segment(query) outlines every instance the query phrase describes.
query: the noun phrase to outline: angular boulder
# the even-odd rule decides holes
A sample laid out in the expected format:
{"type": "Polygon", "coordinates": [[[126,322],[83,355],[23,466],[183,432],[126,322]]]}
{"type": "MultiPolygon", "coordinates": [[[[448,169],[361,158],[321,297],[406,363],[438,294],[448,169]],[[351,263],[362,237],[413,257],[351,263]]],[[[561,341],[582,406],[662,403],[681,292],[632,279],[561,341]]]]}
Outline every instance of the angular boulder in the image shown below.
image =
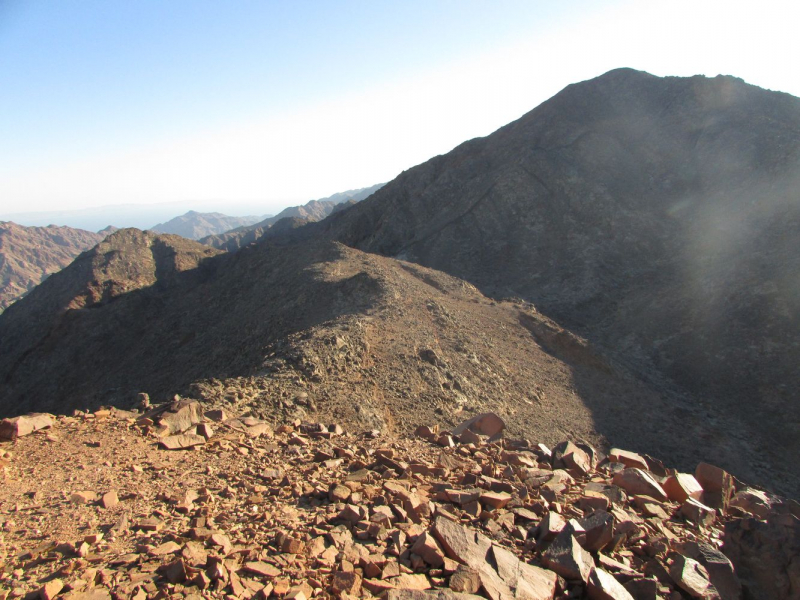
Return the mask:
{"type": "Polygon", "coordinates": [[[765,521],[754,518],[736,519],[725,523],[722,550],[736,568],[736,573],[754,598],[786,599],[797,598],[800,593],[800,527],[800,521],[792,515],[784,515],[782,520],[772,513],[765,521]]]}
{"type": "Polygon", "coordinates": [[[693,559],[680,555],[676,555],[669,564],[669,574],[675,584],[692,597],[707,600],[713,600],[719,597],[716,590],[710,581],[708,573],[704,567],[698,562],[693,559]]]}
{"type": "Polygon", "coordinates": [[[723,469],[707,463],[699,463],[695,472],[695,478],[703,489],[703,496],[701,500],[703,503],[713,508],[719,508],[726,509],[734,491],[734,484],[733,477],[723,469]]]}
{"type": "Polygon", "coordinates": [[[590,574],[587,584],[587,595],[590,600],[634,600],[633,596],[628,592],[622,584],[618,582],[614,576],[601,569],[595,568],[590,574]]]}
{"type": "Polygon", "coordinates": [[[549,569],[566,579],[586,582],[595,565],[592,556],[582,547],[574,536],[572,527],[566,527],[542,554],[542,562],[549,569]]]}
{"type": "Polygon", "coordinates": [[[142,416],[139,421],[151,420],[161,426],[170,434],[177,434],[185,431],[197,424],[201,423],[203,419],[203,414],[200,403],[194,400],[186,399],[180,399],[169,404],[160,406],[142,416]]]}
{"type": "Polygon", "coordinates": [[[488,436],[491,439],[497,439],[505,428],[505,423],[499,416],[494,413],[483,413],[463,422],[451,432],[454,436],[459,437],[462,433],[468,429],[476,433],[488,436]]]}
{"type": "Polygon", "coordinates": [[[750,514],[764,519],[770,512],[772,502],[765,492],[752,488],[746,488],[735,494],[729,502],[729,506],[736,507],[750,514]]]}
{"type": "Polygon", "coordinates": [[[649,472],[636,468],[627,468],[613,476],[612,483],[626,491],[628,494],[649,496],[658,500],[664,501],[668,500],[668,496],[663,488],[653,477],[649,472]]]}
{"type": "Polygon", "coordinates": [[[554,572],[523,562],[508,550],[495,545],[492,549],[494,561],[497,566],[497,572],[501,579],[514,593],[514,598],[529,600],[551,600],[554,596],[556,589],[557,577],[554,572]]]}
{"type": "Polygon", "coordinates": [[[686,501],[690,497],[696,500],[701,500],[703,493],[703,489],[697,480],[693,475],[685,473],[677,473],[671,476],[664,482],[663,487],[670,500],[682,503],[686,501]]]}
{"type": "Polygon", "coordinates": [[[721,600],[742,600],[742,585],[732,563],[720,550],[705,542],[688,541],[678,545],[680,553],[697,561],[705,567],[711,582],[719,593],[721,600]]]}
{"type": "Polygon", "coordinates": [[[0,420],[0,439],[13,440],[30,434],[41,429],[54,427],[53,419],[50,415],[41,413],[32,414],[0,420]]]}

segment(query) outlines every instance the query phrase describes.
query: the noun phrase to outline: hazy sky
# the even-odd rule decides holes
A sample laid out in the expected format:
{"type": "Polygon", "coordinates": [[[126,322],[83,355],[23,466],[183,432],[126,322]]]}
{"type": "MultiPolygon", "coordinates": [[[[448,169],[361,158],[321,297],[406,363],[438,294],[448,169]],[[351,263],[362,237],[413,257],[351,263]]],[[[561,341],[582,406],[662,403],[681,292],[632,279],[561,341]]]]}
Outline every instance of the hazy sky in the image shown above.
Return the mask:
{"type": "Polygon", "coordinates": [[[448,0],[361,1],[47,0],[0,0],[0,216],[26,211],[82,208],[109,204],[194,201],[200,209],[252,206],[251,212],[276,212],[284,206],[395,178],[398,173],[472,137],[485,135],[528,111],[565,86],[625,65],[660,75],[733,74],[760,86],[800,95],[800,41],[795,30],[800,11],[795,2],[681,1],[668,2],[448,0]]]}

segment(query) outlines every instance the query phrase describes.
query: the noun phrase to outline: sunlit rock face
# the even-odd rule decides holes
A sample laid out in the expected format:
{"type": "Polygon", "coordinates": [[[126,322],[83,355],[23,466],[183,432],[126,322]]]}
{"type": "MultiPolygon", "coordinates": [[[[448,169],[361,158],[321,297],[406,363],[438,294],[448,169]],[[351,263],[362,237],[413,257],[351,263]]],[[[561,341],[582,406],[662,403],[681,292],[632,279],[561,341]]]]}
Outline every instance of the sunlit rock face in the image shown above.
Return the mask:
{"type": "Polygon", "coordinates": [[[797,475],[787,456],[797,456],[800,407],[797,402],[800,326],[800,100],[790,95],[759,89],[733,77],[661,78],[627,68],[570,86],[529,113],[487,137],[473,140],[402,174],[367,201],[322,224],[332,236],[358,248],[404,258],[463,277],[494,297],[520,296],[610,350],[657,386],[671,386],[710,421],[735,420],[728,436],[707,443],[728,445],[732,454],[753,450],[764,454],[764,464],[780,464],[797,475]]]}

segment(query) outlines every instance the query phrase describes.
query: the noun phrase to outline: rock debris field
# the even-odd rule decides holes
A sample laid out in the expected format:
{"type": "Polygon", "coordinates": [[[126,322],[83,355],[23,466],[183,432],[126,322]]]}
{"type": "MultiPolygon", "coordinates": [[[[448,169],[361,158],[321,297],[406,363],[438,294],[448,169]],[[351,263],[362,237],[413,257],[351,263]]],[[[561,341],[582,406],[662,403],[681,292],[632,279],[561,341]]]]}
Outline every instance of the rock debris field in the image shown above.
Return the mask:
{"type": "Polygon", "coordinates": [[[680,473],[652,458],[614,448],[606,456],[586,443],[565,441],[550,449],[534,440],[504,438],[505,423],[493,412],[477,416],[446,432],[434,424],[420,424],[413,437],[393,438],[376,431],[350,432],[337,425],[299,422],[272,423],[183,399],[151,409],[144,397],[140,413],[108,409],[68,416],[32,415],[0,421],[0,600],[31,598],[76,600],[190,598],[283,598],[287,600],[371,598],[423,600],[514,599],[797,598],[800,593],[799,504],[746,485],[713,465],[701,463],[694,473],[680,473]]]}

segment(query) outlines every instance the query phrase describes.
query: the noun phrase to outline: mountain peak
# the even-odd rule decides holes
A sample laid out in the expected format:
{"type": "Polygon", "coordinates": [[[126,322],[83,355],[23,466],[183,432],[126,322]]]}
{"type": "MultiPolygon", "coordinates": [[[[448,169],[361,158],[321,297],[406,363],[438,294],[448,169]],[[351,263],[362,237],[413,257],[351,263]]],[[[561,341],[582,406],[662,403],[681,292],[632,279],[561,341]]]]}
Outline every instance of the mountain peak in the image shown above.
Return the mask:
{"type": "Polygon", "coordinates": [[[249,225],[258,221],[261,217],[255,216],[233,217],[216,212],[204,213],[191,210],[164,223],[157,224],[149,229],[159,233],[171,233],[195,240],[208,236],[225,232],[235,228],[249,225]]]}

